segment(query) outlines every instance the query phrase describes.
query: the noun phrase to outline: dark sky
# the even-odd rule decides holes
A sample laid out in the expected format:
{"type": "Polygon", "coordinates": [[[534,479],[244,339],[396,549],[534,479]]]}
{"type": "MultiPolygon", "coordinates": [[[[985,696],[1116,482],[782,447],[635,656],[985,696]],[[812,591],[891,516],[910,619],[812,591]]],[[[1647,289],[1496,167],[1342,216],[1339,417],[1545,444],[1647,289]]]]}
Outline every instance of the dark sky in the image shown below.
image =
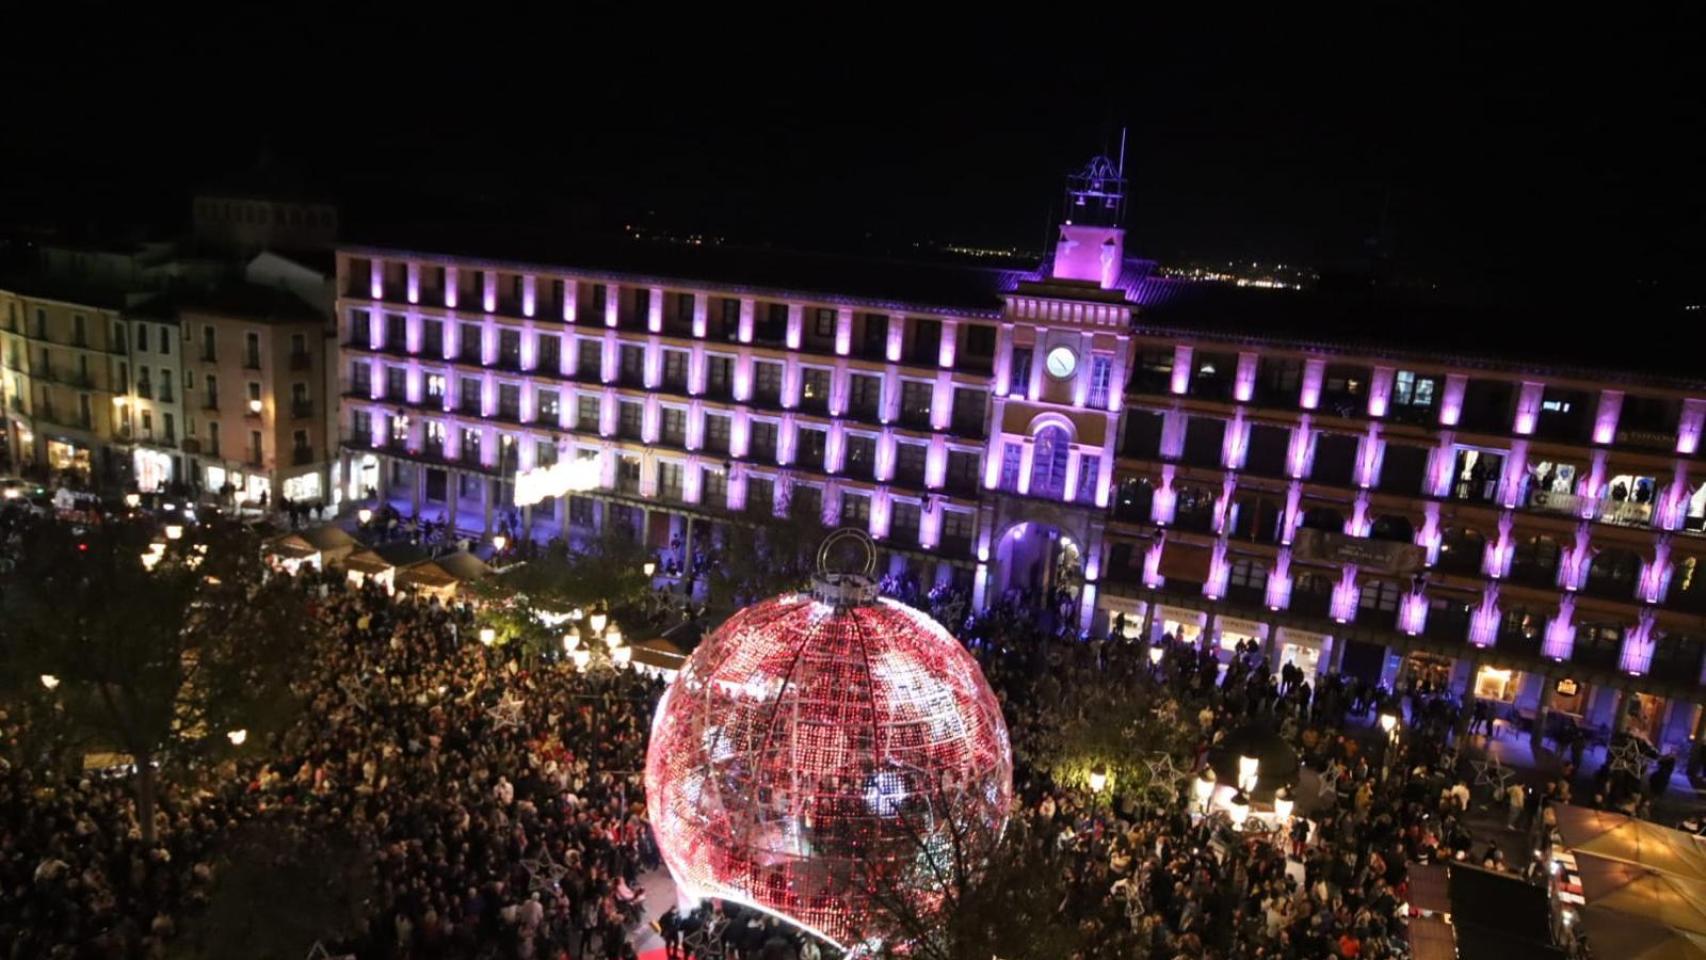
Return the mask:
{"type": "Polygon", "coordinates": [[[1032,8],[926,25],[923,7],[810,9],[760,24],[682,23],[663,6],[635,7],[633,20],[608,19],[565,4],[551,20],[514,19],[476,7],[441,16],[420,5],[357,17],[334,8],[212,20],[113,19],[108,8],[62,9],[16,33],[76,41],[8,44],[0,75],[11,95],[0,165],[0,216],[27,210],[67,213],[92,204],[138,216],[181,216],[194,186],[251,166],[264,148],[338,194],[356,225],[398,215],[455,216],[471,201],[506,218],[621,221],[652,211],[657,224],[816,247],[891,247],[922,239],[1038,246],[1066,173],[1129,128],[1130,251],[1161,257],[1289,259],[1331,269],[1366,261],[1373,237],[1402,276],[1528,290],[1685,283],[1702,256],[1706,122],[1701,23],[1695,15],[1618,5],[1574,23],[1556,8],[1499,23],[1480,6],[1422,13],[1368,4],[1314,19],[1249,20],[1191,5],[1176,18],[1111,19],[1092,8],[1032,8]]]}

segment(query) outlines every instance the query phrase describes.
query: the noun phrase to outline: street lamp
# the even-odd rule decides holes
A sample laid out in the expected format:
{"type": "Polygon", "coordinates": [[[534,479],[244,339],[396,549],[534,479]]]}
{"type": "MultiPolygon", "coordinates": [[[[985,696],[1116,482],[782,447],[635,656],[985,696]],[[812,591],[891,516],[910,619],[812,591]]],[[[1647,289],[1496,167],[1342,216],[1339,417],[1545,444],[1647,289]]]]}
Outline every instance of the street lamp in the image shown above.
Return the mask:
{"type": "Polygon", "coordinates": [[[251,413],[257,414],[261,413],[263,406],[261,399],[252,399],[248,401],[248,408],[251,413]]]}
{"type": "Polygon", "coordinates": [[[1398,723],[1398,718],[1394,713],[1386,712],[1379,715],[1379,723],[1382,729],[1388,736],[1392,735],[1398,723]]]}
{"type": "Polygon", "coordinates": [[[611,652],[612,659],[616,665],[621,666],[627,665],[631,662],[632,652],[632,647],[628,646],[620,646],[613,649],[611,652]]]}
{"type": "Polygon", "coordinates": [[[580,638],[577,632],[571,632],[564,635],[562,639],[565,654],[573,654],[580,644],[580,638]]]}
{"type": "Polygon", "coordinates": [[[1237,828],[1241,830],[1249,815],[1250,809],[1249,799],[1241,788],[1231,798],[1228,805],[1229,814],[1233,824],[1237,828]]]}
{"type": "Polygon", "coordinates": [[[362,507],[357,512],[357,518],[359,523],[364,526],[370,523],[373,517],[373,512],[370,508],[362,507]]]}
{"type": "Polygon", "coordinates": [[[132,492],[126,494],[124,498],[124,503],[128,508],[134,510],[140,506],[141,498],[139,493],[132,492]]]}
{"type": "Polygon", "coordinates": [[[1216,787],[1216,776],[1213,770],[1209,768],[1205,768],[1193,784],[1193,795],[1200,805],[1202,812],[1206,813],[1216,787]]]}
{"type": "Polygon", "coordinates": [[[1107,770],[1103,763],[1098,763],[1090,769],[1088,780],[1090,789],[1093,794],[1101,794],[1107,785],[1107,770]]]}
{"type": "Polygon", "coordinates": [[[141,554],[141,561],[146,571],[151,572],[156,566],[162,558],[162,554],[154,551],[146,551],[141,554]]]}
{"type": "Polygon", "coordinates": [[[605,627],[608,622],[608,614],[601,609],[593,611],[588,618],[588,623],[589,627],[594,634],[599,634],[603,632],[605,627]]]}
{"type": "Polygon", "coordinates": [[[227,732],[227,738],[233,746],[241,746],[246,740],[247,733],[246,729],[237,729],[227,732]]]}
{"type": "Polygon", "coordinates": [[[40,681],[45,688],[50,691],[54,690],[59,686],[61,681],[57,676],[50,674],[44,674],[40,676],[40,681]]]}
{"type": "Polygon", "coordinates": [[[656,569],[656,565],[655,561],[648,559],[642,566],[643,575],[649,578],[654,576],[656,569]]]}
{"type": "Polygon", "coordinates": [[[480,629],[479,636],[479,640],[482,645],[489,647],[495,643],[496,636],[495,629],[488,627],[480,629]]]}
{"type": "Polygon", "coordinates": [[[1239,756],[1239,769],[1237,785],[1240,792],[1254,792],[1259,776],[1259,759],[1251,756],[1239,756]]]}
{"type": "Polygon", "coordinates": [[[1295,802],[1288,789],[1282,788],[1275,794],[1274,805],[1276,817],[1283,822],[1289,822],[1295,809],[1295,802]]]}
{"type": "Polygon", "coordinates": [[[166,539],[175,541],[181,539],[184,527],[180,524],[172,523],[166,525],[164,529],[166,539]]]}
{"type": "Polygon", "coordinates": [[[1159,645],[1151,646],[1149,650],[1149,658],[1152,666],[1159,666],[1164,655],[1164,651],[1159,645]]]}
{"type": "Polygon", "coordinates": [[[589,664],[591,656],[589,649],[581,648],[573,651],[571,655],[574,664],[577,670],[585,670],[589,664]]]}
{"type": "Polygon", "coordinates": [[[495,551],[500,553],[504,551],[508,544],[508,537],[500,533],[492,536],[492,541],[495,551]]]}
{"type": "Polygon", "coordinates": [[[604,638],[608,648],[613,651],[622,646],[623,641],[623,637],[619,628],[612,624],[605,634],[604,638]]]}

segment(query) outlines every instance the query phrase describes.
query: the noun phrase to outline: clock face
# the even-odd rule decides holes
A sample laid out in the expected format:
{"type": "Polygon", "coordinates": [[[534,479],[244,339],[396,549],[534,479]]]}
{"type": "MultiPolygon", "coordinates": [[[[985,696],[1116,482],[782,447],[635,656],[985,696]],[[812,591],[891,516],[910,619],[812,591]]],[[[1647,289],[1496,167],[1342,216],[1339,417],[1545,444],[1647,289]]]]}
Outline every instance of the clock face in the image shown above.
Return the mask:
{"type": "Polygon", "coordinates": [[[1068,347],[1060,346],[1051,350],[1046,357],[1046,368],[1049,374],[1055,378],[1062,379],[1069,377],[1076,368],[1076,354],[1068,347]]]}

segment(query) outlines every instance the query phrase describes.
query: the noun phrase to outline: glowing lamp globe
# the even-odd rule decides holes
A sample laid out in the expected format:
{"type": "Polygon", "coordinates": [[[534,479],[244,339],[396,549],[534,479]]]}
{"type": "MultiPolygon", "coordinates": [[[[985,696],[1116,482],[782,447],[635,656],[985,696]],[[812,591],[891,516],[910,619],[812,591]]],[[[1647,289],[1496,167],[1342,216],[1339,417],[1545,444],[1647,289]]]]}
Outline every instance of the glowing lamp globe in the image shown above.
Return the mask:
{"type": "Polygon", "coordinates": [[[941,876],[951,874],[954,837],[974,839],[979,857],[999,838],[1012,799],[1012,761],[1007,731],[998,702],[975,660],[935,620],[915,609],[879,597],[869,575],[875,554],[865,538],[866,562],[845,573],[828,571],[831,546],[852,535],[838,530],[820,553],[820,574],[811,591],[766,600],[738,612],[696,650],[666,692],[655,714],[646,770],[647,803],[658,845],[679,889],[691,896],[733,900],[772,913],[845,949],[895,937],[877,895],[903,894],[917,914],[927,916],[942,902],[941,876]]]}

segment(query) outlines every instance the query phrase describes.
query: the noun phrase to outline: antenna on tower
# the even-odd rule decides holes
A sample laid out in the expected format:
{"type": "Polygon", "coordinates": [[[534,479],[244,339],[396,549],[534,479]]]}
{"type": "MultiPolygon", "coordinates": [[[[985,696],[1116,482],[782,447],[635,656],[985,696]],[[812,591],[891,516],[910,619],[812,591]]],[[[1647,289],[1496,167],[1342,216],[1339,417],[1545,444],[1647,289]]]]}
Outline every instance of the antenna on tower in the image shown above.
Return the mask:
{"type": "Polygon", "coordinates": [[[1124,170],[1124,165],[1126,152],[1127,128],[1122,126],[1118,166],[1116,171],[1123,180],[1124,170]]]}

